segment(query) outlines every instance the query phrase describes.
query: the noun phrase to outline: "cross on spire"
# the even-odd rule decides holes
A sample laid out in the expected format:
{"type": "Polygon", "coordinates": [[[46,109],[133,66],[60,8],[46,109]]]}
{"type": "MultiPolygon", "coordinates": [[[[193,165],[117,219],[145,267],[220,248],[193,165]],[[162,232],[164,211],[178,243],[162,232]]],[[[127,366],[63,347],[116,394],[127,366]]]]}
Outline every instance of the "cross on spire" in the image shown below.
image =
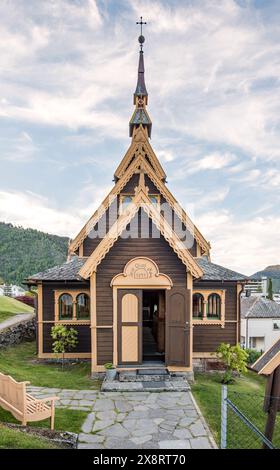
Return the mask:
{"type": "Polygon", "coordinates": [[[141,20],[135,23],[138,25],[140,25],[140,35],[138,39],[139,43],[140,43],[140,47],[141,51],[142,51],[144,40],[145,42],[145,37],[143,35],[143,25],[146,25],[147,23],[148,22],[143,22],[143,18],[141,15],[140,19],[141,20]]]}

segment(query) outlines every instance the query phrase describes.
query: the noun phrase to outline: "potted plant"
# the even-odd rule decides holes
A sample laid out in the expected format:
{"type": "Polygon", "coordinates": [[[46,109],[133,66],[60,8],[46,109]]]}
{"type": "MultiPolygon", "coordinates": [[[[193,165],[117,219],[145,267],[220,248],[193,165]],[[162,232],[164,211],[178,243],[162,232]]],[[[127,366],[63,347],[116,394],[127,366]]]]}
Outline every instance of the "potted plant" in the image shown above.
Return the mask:
{"type": "Polygon", "coordinates": [[[115,367],[112,363],[106,363],[104,366],[106,370],[106,379],[111,381],[115,379],[117,372],[116,368],[115,367]]]}

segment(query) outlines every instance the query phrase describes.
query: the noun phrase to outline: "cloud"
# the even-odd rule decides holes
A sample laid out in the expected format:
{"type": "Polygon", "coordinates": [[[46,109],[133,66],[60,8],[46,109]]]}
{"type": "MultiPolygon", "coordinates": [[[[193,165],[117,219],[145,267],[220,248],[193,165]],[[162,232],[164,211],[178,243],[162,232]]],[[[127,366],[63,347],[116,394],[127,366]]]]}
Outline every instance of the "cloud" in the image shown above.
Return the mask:
{"type": "Polygon", "coordinates": [[[195,221],[206,238],[211,241],[212,251],[211,259],[218,264],[231,268],[247,275],[252,274],[257,271],[263,269],[266,264],[277,264],[277,254],[276,247],[280,247],[280,216],[273,216],[253,217],[246,220],[241,220],[230,212],[226,210],[222,211],[214,211],[205,212],[197,217],[195,221]]]}
{"type": "Polygon", "coordinates": [[[187,173],[191,174],[202,171],[211,170],[218,170],[227,167],[236,160],[237,157],[229,152],[222,153],[218,152],[214,152],[207,155],[201,159],[196,161],[192,162],[187,170],[187,173]]]}
{"type": "Polygon", "coordinates": [[[3,160],[19,163],[23,163],[30,162],[35,158],[39,148],[35,145],[31,136],[28,132],[22,131],[20,134],[13,138],[9,137],[0,137],[0,143],[2,150],[0,159],[3,160]]]}

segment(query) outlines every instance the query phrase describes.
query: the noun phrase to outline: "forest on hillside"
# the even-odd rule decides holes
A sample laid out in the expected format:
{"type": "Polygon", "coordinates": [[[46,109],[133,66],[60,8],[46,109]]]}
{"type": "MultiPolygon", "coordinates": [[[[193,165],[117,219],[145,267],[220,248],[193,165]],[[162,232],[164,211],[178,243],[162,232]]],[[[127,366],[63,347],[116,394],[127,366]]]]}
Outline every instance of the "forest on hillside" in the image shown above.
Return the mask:
{"type": "Polygon", "coordinates": [[[49,234],[29,228],[18,227],[8,223],[0,222],[0,277],[5,283],[20,284],[27,277],[38,272],[62,263],[66,261],[68,242],[68,238],[49,234]]]}

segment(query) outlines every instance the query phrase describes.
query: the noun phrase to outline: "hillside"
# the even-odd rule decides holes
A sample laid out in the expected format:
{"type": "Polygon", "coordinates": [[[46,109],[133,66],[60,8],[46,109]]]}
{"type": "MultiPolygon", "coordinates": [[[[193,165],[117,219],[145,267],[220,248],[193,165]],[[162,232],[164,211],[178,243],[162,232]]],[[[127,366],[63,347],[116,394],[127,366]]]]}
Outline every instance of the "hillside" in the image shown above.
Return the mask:
{"type": "Polygon", "coordinates": [[[68,242],[68,238],[49,234],[32,229],[27,229],[0,222],[0,277],[7,283],[19,284],[28,276],[64,262],[66,258],[68,242]]]}
{"type": "Polygon", "coordinates": [[[265,277],[273,279],[280,279],[280,265],[271,265],[260,271],[259,271],[252,275],[251,278],[258,279],[262,279],[260,278],[265,277]]]}
{"type": "Polygon", "coordinates": [[[6,297],[7,296],[4,296],[0,297],[0,323],[5,320],[17,314],[26,313],[30,313],[34,311],[35,310],[31,307],[27,305],[12,298],[6,297]]]}

